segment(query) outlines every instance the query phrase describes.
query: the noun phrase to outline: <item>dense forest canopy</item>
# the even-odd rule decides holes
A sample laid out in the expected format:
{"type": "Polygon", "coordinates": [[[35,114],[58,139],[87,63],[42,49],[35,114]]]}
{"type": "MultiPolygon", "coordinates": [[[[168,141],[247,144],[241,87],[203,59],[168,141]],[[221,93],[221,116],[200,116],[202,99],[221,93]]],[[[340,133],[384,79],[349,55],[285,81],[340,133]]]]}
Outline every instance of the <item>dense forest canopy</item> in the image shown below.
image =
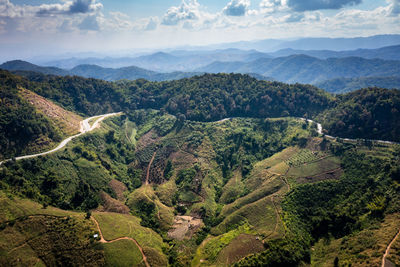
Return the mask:
{"type": "MultiPolygon", "coordinates": [[[[117,213],[112,213],[112,221],[136,230],[152,228],[154,235],[143,235],[151,239],[159,235],[159,245],[151,244],[150,248],[159,248],[157,253],[143,250],[147,258],[163,258],[163,267],[168,259],[171,266],[186,266],[203,261],[205,265],[230,263],[239,266],[298,266],[304,263],[314,264],[316,260],[344,265],[349,262],[365,265],[380,258],[376,248],[381,241],[386,242],[388,237],[375,238],[373,231],[389,225],[388,220],[399,213],[399,145],[370,142],[358,142],[320,136],[315,124],[287,117],[308,117],[322,123],[328,134],[342,137],[399,140],[399,115],[400,91],[376,88],[362,89],[349,94],[333,96],[313,86],[260,81],[246,75],[234,74],[210,74],[169,82],[150,82],[145,80],[110,82],[86,78],[48,76],[29,73],[24,78],[2,71],[0,75],[0,130],[1,152],[10,157],[23,153],[28,143],[42,137],[58,142],[61,137],[53,123],[24,98],[20,91],[26,88],[84,116],[120,111],[126,112],[107,120],[93,133],[76,138],[63,150],[46,156],[17,161],[12,160],[2,164],[0,174],[0,191],[13,196],[22,196],[43,204],[42,213],[48,205],[64,209],[86,212],[86,219],[91,217],[90,209],[107,217],[107,212],[120,212],[136,221],[136,226],[115,220],[117,213]],[[180,215],[194,216],[201,224],[187,232],[181,241],[169,232],[180,215]],[[338,255],[318,254],[318,249],[330,249],[338,255]],[[235,260],[227,252],[235,246],[235,260]],[[332,249],[334,242],[340,242],[340,249],[332,249]],[[357,240],[361,245],[354,246],[351,240],[357,240]],[[216,122],[227,117],[241,117],[216,122]],[[370,247],[375,254],[367,255],[370,247]]],[[[11,225],[1,224],[0,235],[6,233],[11,225]]],[[[120,228],[111,226],[113,232],[120,228]]]]}
{"type": "Polygon", "coordinates": [[[24,87],[28,84],[25,80],[15,76],[11,76],[5,72],[0,72],[0,159],[4,158],[8,158],[15,155],[20,155],[26,152],[25,149],[27,145],[36,141],[37,139],[42,138],[41,142],[61,141],[61,134],[47,118],[40,113],[36,112],[35,107],[19,95],[18,86],[24,87]]]}
{"type": "Polygon", "coordinates": [[[373,88],[365,89],[342,95],[333,96],[311,85],[295,84],[290,85],[278,82],[259,81],[247,75],[235,74],[208,74],[174,81],[158,82],[152,82],[142,79],[133,81],[123,80],[116,82],[110,82],[73,76],[60,77],[29,73],[25,73],[26,79],[19,78],[3,70],[2,75],[12,81],[58,103],[65,108],[83,115],[94,115],[114,111],[127,111],[144,108],[149,108],[166,111],[183,119],[199,121],[214,121],[229,117],[254,117],[258,118],[291,116],[298,117],[317,118],[324,126],[329,134],[343,137],[381,139],[399,141],[399,114],[400,106],[398,89],[386,90],[373,88]]]}
{"type": "Polygon", "coordinates": [[[370,88],[368,89],[363,89],[343,95],[338,95],[338,103],[336,107],[328,110],[323,113],[318,117],[323,123],[324,128],[332,135],[350,138],[360,138],[389,140],[400,141],[400,112],[400,90],[391,90],[376,88],[370,88]]]}

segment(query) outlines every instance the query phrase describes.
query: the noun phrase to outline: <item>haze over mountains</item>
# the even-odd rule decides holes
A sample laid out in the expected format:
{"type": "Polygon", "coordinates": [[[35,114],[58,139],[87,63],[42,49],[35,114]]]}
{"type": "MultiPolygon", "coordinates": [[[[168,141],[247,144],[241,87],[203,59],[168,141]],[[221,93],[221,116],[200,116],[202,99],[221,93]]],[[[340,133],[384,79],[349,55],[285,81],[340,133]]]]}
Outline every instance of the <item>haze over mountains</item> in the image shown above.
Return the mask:
{"type": "MultiPolygon", "coordinates": [[[[282,42],[279,47],[290,47],[270,53],[260,52],[254,49],[246,50],[235,48],[211,50],[176,50],[168,52],[158,52],[137,57],[103,58],[73,58],[57,60],[46,63],[44,67],[20,60],[5,62],[0,68],[12,71],[26,71],[63,76],[72,75],[114,81],[124,79],[133,80],[141,78],[154,81],[176,80],[206,73],[237,73],[248,74],[260,80],[275,80],[288,83],[307,83],[317,85],[326,90],[334,93],[345,92],[369,86],[382,86],[388,88],[399,88],[400,66],[400,35],[382,35],[365,38],[339,39],[315,38],[308,38],[290,42],[282,42]],[[322,50],[329,46],[330,42],[339,46],[347,44],[349,48],[358,47],[357,49],[340,51],[334,50],[322,50]],[[369,49],[361,47],[375,47],[380,44],[397,44],[389,46],[369,49]],[[302,47],[313,48],[321,48],[317,50],[298,50],[302,47]]],[[[264,43],[271,42],[265,39],[264,43]]]]}
{"type": "Polygon", "coordinates": [[[366,37],[342,38],[303,38],[292,40],[269,39],[254,41],[245,41],[208,46],[208,48],[219,49],[233,48],[240,49],[254,49],[260,51],[267,52],[276,51],[282,49],[311,50],[331,50],[338,51],[345,50],[368,49],[374,49],[386,46],[392,46],[400,43],[400,35],[396,34],[388,34],[384,35],[377,35],[366,37]]]}
{"type": "Polygon", "coordinates": [[[400,267],[400,0],[172,0],[131,1],[115,0],[0,0],[0,266],[205,267],[273,267],[280,266],[303,267],[332,266],[351,267],[400,267]]]}

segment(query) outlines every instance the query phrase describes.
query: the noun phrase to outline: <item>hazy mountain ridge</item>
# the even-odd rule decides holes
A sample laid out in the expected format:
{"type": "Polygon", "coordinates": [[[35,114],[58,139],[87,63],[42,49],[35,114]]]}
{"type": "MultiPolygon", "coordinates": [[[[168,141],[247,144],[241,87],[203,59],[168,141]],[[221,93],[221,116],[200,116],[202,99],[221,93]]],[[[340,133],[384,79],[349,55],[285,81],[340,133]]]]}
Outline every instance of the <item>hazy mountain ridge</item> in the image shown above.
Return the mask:
{"type": "Polygon", "coordinates": [[[298,54],[302,54],[322,59],[334,58],[355,57],[360,57],[368,59],[372,59],[377,58],[387,60],[400,60],[400,45],[391,46],[375,49],[360,49],[345,51],[320,50],[298,50],[287,48],[289,49],[283,49],[269,54],[270,56],[275,57],[283,57],[298,54]]]}
{"type": "Polygon", "coordinates": [[[69,69],[82,64],[92,64],[112,68],[119,68],[133,65],[138,67],[160,72],[183,71],[189,71],[194,69],[211,63],[216,60],[225,61],[230,61],[235,60],[247,62],[260,58],[271,58],[268,54],[252,50],[247,51],[235,49],[223,49],[225,50],[202,51],[185,51],[157,52],[151,54],[134,57],[110,58],[73,58],[56,60],[40,63],[41,64],[54,66],[66,69],[69,69]]]}
{"type": "MultiPolygon", "coordinates": [[[[253,50],[228,49],[209,51],[195,51],[177,50],[169,52],[159,52],[134,58],[104,58],[72,59],[71,63],[68,59],[66,64],[81,63],[86,61],[106,65],[113,65],[135,63],[127,67],[114,68],[101,66],[94,64],[82,64],[68,70],[55,67],[42,67],[23,61],[10,61],[0,65],[1,68],[13,71],[19,70],[39,72],[44,74],[61,75],[75,75],[112,81],[123,79],[133,80],[141,78],[153,81],[173,80],[190,77],[204,73],[249,73],[258,79],[267,80],[276,80],[291,83],[303,83],[320,84],[326,81],[331,81],[324,84],[324,88],[330,92],[344,92],[349,90],[345,88],[338,88],[339,84],[337,79],[351,79],[363,77],[400,77],[400,68],[399,64],[400,54],[400,45],[384,47],[376,49],[362,49],[343,51],[313,50],[301,50],[285,49],[269,54],[263,53],[253,50]],[[168,70],[164,74],[153,69],[168,70]],[[185,71],[171,71],[171,70],[180,69],[185,71]]],[[[362,83],[363,87],[381,85],[388,85],[396,89],[397,85],[389,78],[381,78],[377,85],[372,79],[364,79],[362,83]],[[385,83],[383,79],[389,79],[385,83]]],[[[62,65],[63,61],[52,63],[62,65]]],[[[352,86],[356,89],[361,88],[352,86]]]]}
{"type": "MultiPolygon", "coordinates": [[[[318,58],[325,59],[332,57],[362,57],[370,59],[375,58],[379,58],[389,60],[395,60],[400,59],[400,37],[398,41],[395,39],[387,43],[382,41],[378,47],[370,47],[365,45],[344,47],[343,49],[335,48],[328,49],[323,46],[319,47],[311,45],[309,46],[291,46],[274,49],[275,52],[260,52],[264,49],[253,49],[250,47],[243,47],[242,49],[234,48],[201,50],[197,49],[187,50],[173,50],[166,52],[156,52],[151,54],[134,57],[120,57],[114,58],[110,57],[102,58],[70,58],[37,63],[40,65],[46,65],[53,66],[65,69],[70,69],[78,65],[87,64],[97,65],[110,68],[119,68],[133,65],[142,68],[160,72],[183,71],[192,71],[198,68],[203,67],[215,61],[230,62],[234,61],[249,62],[262,58],[284,57],[299,54],[303,54],[318,58]]],[[[328,42],[333,41],[328,38],[328,42]]]]}
{"type": "Polygon", "coordinates": [[[400,44],[400,34],[387,34],[385,35],[377,35],[366,37],[340,38],[302,38],[294,40],[288,40],[270,39],[251,41],[245,41],[230,43],[220,44],[209,46],[209,49],[223,49],[227,48],[246,49],[253,49],[264,52],[270,52],[288,48],[300,50],[334,50],[338,51],[343,50],[353,50],[362,48],[365,49],[373,49],[400,44]]]}
{"type": "Polygon", "coordinates": [[[383,88],[394,89],[392,88],[400,89],[400,77],[393,76],[391,77],[370,77],[348,78],[338,78],[330,80],[319,82],[314,85],[329,92],[336,93],[344,93],[372,86],[377,87],[383,88]]]}
{"type": "MultiPolygon", "coordinates": [[[[65,70],[54,67],[41,67],[25,61],[17,60],[6,62],[0,65],[0,69],[4,69],[22,76],[26,76],[31,77],[35,76],[35,73],[39,73],[47,75],[66,76],[73,76],[75,75],[87,78],[91,78],[100,79],[108,81],[113,81],[126,79],[128,80],[145,79],[151,81],[164,81],[182,79],[204,74],[204,72],[180,72],[178,71],[166,73],[160,73],[144,69],[134,66],[119,68],[106,68],[96,65],[88,65],[90,64],[79,65],[70,70],[65,70]]],[[[249,73],[249,75],[261,80],[267,80],[271,81],[275,79],[255,73],[249,73]]]]}
{"type": "Polygon", "coordinates": [[[330,79],[342,77],[349,78],[371,76],[398,76],[400,72],[400,61],[393,61],[377,59],[366,59],[358,57],[336,58],[331,58],[323,60],[305,55],[291,55],[293,56],[269,59],[259,59],[249,63],[237,62],[215,62],[207,66],[198,69],[195,71],[203,72],[220,73],[218,72],[249,73],[253,72],[265,76],[272,77],[279,81],[293,83],[297,82],[302,83],[309,83],[313,84],[319,82],[330,79]]]}

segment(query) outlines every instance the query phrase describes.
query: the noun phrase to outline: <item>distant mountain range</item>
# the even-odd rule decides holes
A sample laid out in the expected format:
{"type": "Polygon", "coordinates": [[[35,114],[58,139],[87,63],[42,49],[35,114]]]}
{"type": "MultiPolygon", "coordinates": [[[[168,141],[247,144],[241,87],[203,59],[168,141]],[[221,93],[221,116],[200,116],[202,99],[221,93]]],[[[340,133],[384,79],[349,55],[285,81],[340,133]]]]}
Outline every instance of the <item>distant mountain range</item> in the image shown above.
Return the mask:
{"type": "Polygon", "coordinates": [[[346,78],[377,76],[400,76],[400,61],[385,60],[379,59],[366,59],[358,57],[335,58],[331,58],[323,60],[305,55],[292,55],[292,56],[269,59],[260,59],[250,62],[216,62],[196,70],[196,71],[201,72],[218,73],[222,72],[227,73],[255,73],[270,77],[283,82],[294,83],[307,83],[314,84],[322,81],[341,77],[346,78]]]}
{"type": "MultiPolygon", "coordinates": [[[[148,70],[133,66],[120,68],[104,68],[97,65],[79,65],[69,70],[65,70],[57,67],[44,67],[20,60],[15,60],[6,62],[0,65],[0,69],[8,70],[13,72],[17,72],[21,75],[29,75],[33,72],[49,75],[68,76],[66,75],[73,76],[73,75],[80,76],[87,78],[93,78],[111,81],[121,80],[123,79],[134,80],[142,78],[151,81],[162,81],[182,79],[204,74],[203,72],[179,72],[161,73],[148,70]]],[[[265,77],[263,75],[255,73],[247,73],[256,79],[273,81],[273,78],[265,77]]]]}
{"type": "Polygon", "coordinates": [[[261,58],[270,58],[269,54],[262,53],[254,50],[246,51],[235,49],[225,49],[227,50],[203,51],[174,51],[170,53],[160,52],[137,57],[108,58],[71,58],[46,62],[43,63],[44,65],[53,66],[65,69],[70,69],[78,65],[87,64],[105,67],[117,68],[129,66],[134,66],[160,72],[183,71],[189,71],[209,64],[215,61],[233,61],[231,60],[247,62],[261,58]]]}
{"type": "Polygon", "coordinates": [[[368,59],[372,59],[376,58],[388,60],[400,60],[400,44],[394,46],[390,46],[374,49],[361,49],[341,51],[325,50],[295,50],[290,48],[284,49],[271,53],[264,53],[254,50],[248,50],[230,49],[206,51],[199,50],[193,51],[184,51],[182,50],[172,51],[168,53],[162,52],[136,57],[108,58],[71,58],[41,63],[39,65],[53,66],[65,69],[70,69],[80,65],[98,65],[107,68],[117,68],[133,66],[158,72],[169,72],[176,71],[191,72],[216,62],[244,62],[249,63],[261,59],[268,59],[280,57],[285,57],[293,55],[306,55],[321,59],[352,57],[360,57],[368,59]]]}
{"type": "Polygon", "coordinates": [[[0,68],[12,71],[30,71],[63,76],[70,75],[76,75],[88,78],[94,78],[112,81],[124,79],[133,80],[141,78],[154,81],[176,80],[206,73],[237,73],[248,74],[260,80],[280,81],[290,83],[305,83],[317,85],[330,92],[344,92],[370,86],[377,86],[389,88],[399,88],[399,83],[396,77],[400,77],[400,45],[372,49],[359,49],[348,51],[316,50],[300,50],[286,49],[268,54],[252,50],[247,51],[236,49],[231,49],[208,51],[190,51],[178,50],[168,53],[162,52],[134,58],[107,58],[71,59],[54,62],[55,66],[45,67],[18,60],[6,62],[0,68]],[[136,63],[125,67],[105,67],[100,65],[121,65],[129,63],[136,63]],[[61,68],[56,66],[75,65],[72,68],[61,68]],[[76,66],[75,63],[90,62],[76,66]],[[166,71],[154,71],[157,69],[166,71]]]}
{"type": "Polygon", "coordinates": [[[360,57],[368,59],[372,59],[376,58],[388,60],[400,60],[400,44],[395,46],[391,46],[375,49],[361,49],[346,51],[319,50],[296,50],[288,48],[289,49],[283,49],[273,53],[267,54],[271,57],[283,57],[293,55],[301,55],[301,54],[310,56],[315,57],[321,59],[333,58],[356,57],[360,57]]]}
{"type": "Polygon", "coordinates": [[[302,38],[294,40],[285,40],[269,39],[254,41],[244,41],[232,43],[219,44],[206,47],[208,49],[224,49],[228,48],[245,49],[253,49],[264,52],[270,52],[288,48],[298,50],[332,50],[337,51],[363,49],[374,49],[387,46],[400,45],[400,35],[396,34],[388,35],[378,35],[366,37],[344,38],[302,38]]]}
{"type": "Polygon", "coordinates": [[[349,92],[357,90],[362,88],[373,87],[377,87],[391,89],[400,89],[400,77],[370,77],[348,78],[338,78],[321,82],[315,84],[316,86],[329,92],[336,93],[336,94],[349,92]]]}

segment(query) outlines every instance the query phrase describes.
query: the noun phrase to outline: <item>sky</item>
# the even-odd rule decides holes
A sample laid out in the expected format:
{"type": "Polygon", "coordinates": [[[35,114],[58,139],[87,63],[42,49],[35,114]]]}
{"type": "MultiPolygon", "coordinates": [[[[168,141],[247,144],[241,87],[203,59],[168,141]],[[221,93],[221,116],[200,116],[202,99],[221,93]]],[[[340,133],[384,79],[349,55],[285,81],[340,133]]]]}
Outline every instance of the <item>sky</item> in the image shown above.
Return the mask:
{"type": "Polygon", "coordinates": [[[187,46],[201,46],[211,44],[250,40],[273,39],[290,39],[306,37],[348,37],[369,36],[379,34],[400,34],[400,0],[0,0],[0,58],[20,58],[67,53],[108,53],[121,54],[147,50],[187,46]]]}

